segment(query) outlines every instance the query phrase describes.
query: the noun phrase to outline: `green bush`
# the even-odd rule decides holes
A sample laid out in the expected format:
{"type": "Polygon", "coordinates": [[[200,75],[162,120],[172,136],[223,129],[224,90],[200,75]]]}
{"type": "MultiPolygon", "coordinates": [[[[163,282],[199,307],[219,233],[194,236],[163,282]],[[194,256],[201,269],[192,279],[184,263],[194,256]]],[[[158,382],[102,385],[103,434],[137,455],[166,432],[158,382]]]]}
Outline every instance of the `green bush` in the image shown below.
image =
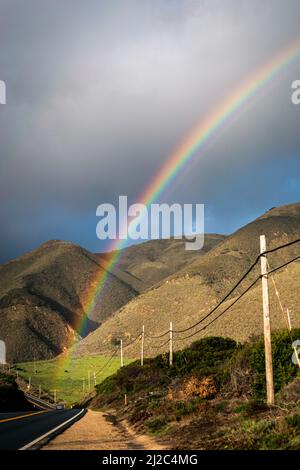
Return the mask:
{"type": "Polygon", "coordinates": [[[262,439],[261,448],[265,450],[271,450],[282,449],[284,445],[288,443],[288,436],[284,434],[278,433],[269,433],[262,439]]]}
{"type": "MultiPolygon", "coordinates": [[[[272,354],[273,360],[274,388],[276,393],[280,391],[282,387],[293,380],[299,372],[299,368],[292,362],[292,357],[293,351],[291,338],[288,331],[277,331],[272,334],[272,354]]],[[[255,342],[246,344],[236,353],[231,362],[231,366],[238,365],[247,365],[253,370],[254,380],[254,393],[257,398],[264,398],[266,394],[265,361],[265,355],[264,340],[262,336],[255,342]]],[[[300,338],[300,329],[291,331],[293,338],[300,338]]]]}
{"type": "Polygon", "coordinates": [[[294,414],[294,415],[286,417],[286,420],[289,425],[295,428],[300,430],[300,415],[298,414],[294,414]]]}
{"type": "Polygon", "coordinates": [[[175,408],[176,410],[176,417],[182,418],[181,417],[183,416],[194,413],[197,409],[201,400],[202,399],[197,398],[187,402],[181,401],[177,403],[175,408]]]}
{"type": "Polygon", "coordinates": [[[220,374],[223,369],[225,370],[224,365],[229,358],[231,358],[234,353],[238,348],[238,344],[233,339],[218,337],[207,337],[192,343],[190,347],[179,351],[174,352],[173,367],[170,369],[165,359],[164,355],[159,355],[153,360],[156,367],[168,370],[168,374],[172,377],[183,376],[189,374],[197,375],[198,377],[202,377],[208,375],[220,374]]]}
{"type": "Polygon", "coordinates": [[[167,418],[164,416],[162,415],[157,417],[149,419],[146,423],[146,425],[148,429],[151,433],[157,433],[161,431],[166,427],[167,423],[167,418]]]}
{"type": "MultiPolygon", "coordinates": [[[[165,391],[175,378],[180,379],[193,375],[199,378],[211,376],[218,390],[227,383],[230,375],[234,369],[239,372],[247,369],[251,371],[245,378],[249,393],[257,400],[265,399],[266,394],[265,375],[265,359],[264,342],[262,337],[253,342],[240,345],[231,339],[219,337],[207,337],[193,343],[190,347],[174,352],[173,368],[168,366],[168,354],[163,354],[153,358],[146,359],[142,368],[138,360],[124,367],[97,386],[97,391],[101,396],[101,401],[108,403],[124,398],[124,394],[133,395],[142,392],[148,395],[153,391],[165,391]]],[[[298,375],[298,367],[294,365],[291,359],[293,352],[288,331],[279,331],[272,334],[272,344],[274,379],[275,392],[279,392],[285,384],[293,380],[298,375]]],[[[294,339],[300,338],[300,329],[292,331],[294,339]]],[[[250,407],[255,405],[247,404],[247,410],[239,410],[242,412],[251,413],[250,407]]]]}
{"type": "Polygon", "coordinates": [[[249,400],[249,401],[239,405],[233,411],[236,413],[240,413],[246,416],[250,416],[255,415],[259,412],[266,411],[268,408],[264,402],[260,400],[249,400]]]}

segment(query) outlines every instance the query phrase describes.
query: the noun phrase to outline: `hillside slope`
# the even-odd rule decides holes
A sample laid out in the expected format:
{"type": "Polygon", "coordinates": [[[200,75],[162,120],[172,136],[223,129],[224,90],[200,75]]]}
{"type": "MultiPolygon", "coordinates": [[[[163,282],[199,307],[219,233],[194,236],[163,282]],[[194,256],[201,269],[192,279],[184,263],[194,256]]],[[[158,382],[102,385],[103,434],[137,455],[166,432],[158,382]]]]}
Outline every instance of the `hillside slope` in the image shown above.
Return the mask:
{"type": "MultiPolygon", "coordinates": [[[[91,311],[88,312],[88,318],[84,323],[84,328],[80,327],[86,309],[85,305],[86,293],[97,287],[96,274],[98,279],[108,270],[107,254],[95,255],[76,245],[62,241],[49,241],[32,251],[0,267],[0,338],[6,342],[8,362],[18,362],[33,359],[48,359],[59,354],[71,345],[79,332],[82,337],[96,328],[114,312],[152,284],[173,273],[188,262],[202,256],[204,252],[185,252],[182,240],[155,240],[150,242],[125,249],[119,265],[109,274],[105,289],[91,311]]],[[[207,240],[206,251],[220,242],[225,237],[216,235],[208,235],[207,240]]]]}
{"type": "MultiPolygon", "coordinates": [[[[194,261],[198,260],[210,250],[216,246],[224,240],[227,236],[216,234],[205,234],[205,244],[203,249],[199,251],[191,251],[185,250],[185,241],[178,239],[172,239],[152,240],[136,245],[124,249],[118,263],[118,267],[114,272],[119,274],[119,276],[129,275],[131,282],[141,292],[146,290],[171,275],[177,272],[190,264],[194,261]]],[[[98,254],[100,262],[104,262],[108,254],[98,254]]]]}
{"type": "MultiPolygon", "coordinates": [[[[173,321],[174,329],[183,329],[202,318],[234,284],[256,258],[259,252],[259,236],[265,233],[269,249],[300,238],[300,203],[273,209],[239,230],[219,244],[202,257],[198,258],[177,273],[165,279],[148,291],[129,302],[80,343],[78,354],[91,354],[95,352],[112,350],[117,338],[123,338],[125,343],[136,337],[144,323],[146,334],[153,336],[160,334],[168,329],[170,321],[173,321]]],[[[261,295],[260,282],[250,292],[227,313],[209,327],[192,338],[182,339],[198,330],[194,329],[185,334],[175,335],[175,349],[188,345],[192,341],[205,335],[229,336],[240,341],[247,340],[250,336],[262,334],[261,295]]],[[[299,291],[300,285],[300,264],[296,262],[273,276],[277,281],[284,305],[290,308],[293,326],[296,327],[300,325],[299,311],[300,307],[299,291]]],[[[300,243],[268,256],[269,264],[274,267],[300,254],[300,243]]],[[[285,327],[285,321],[273,291],[270,287],[272,304],[272,328],[285,327]]],[[[155,355],[169,346],[159,347],[166,341],[166,337],[156,340],[145,340],[146,355],[155,355]]],[[[233,295],[236,295],[248,286],[259,274],[259,265],[233,295]]],[[[127,355],[138,356],[140,347],[137,343],[125,351],[127,355]]]]}
{"type": "MultiPolygon", "coordinates": [[[[49,241],[36,249],[0,267],[0,338],[6,342],[7,352],[7,360],[11,362],[22,361],[32,359],[44,359],[52,357],[60,353],[73,342],[84,313],[84,300],[87,289],[93,284],[95,275],[103,270],[98,263],[97,257],[80,247],[73,244],[61,241],[49,241]]],[[[85,326],[85,331],[80,331],[80,334],[85,334],[95,328],[115,310],[136,295],[136,291],[129,285],[120,280],[112,274],[100,303],[96,304],[85,326]]]]}

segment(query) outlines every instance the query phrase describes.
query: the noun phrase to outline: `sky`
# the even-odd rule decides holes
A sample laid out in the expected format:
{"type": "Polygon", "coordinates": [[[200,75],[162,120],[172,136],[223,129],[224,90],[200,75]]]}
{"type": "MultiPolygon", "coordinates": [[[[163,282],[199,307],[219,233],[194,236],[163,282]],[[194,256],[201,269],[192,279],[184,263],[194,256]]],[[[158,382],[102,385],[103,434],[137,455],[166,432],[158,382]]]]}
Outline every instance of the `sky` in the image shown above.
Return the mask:
{"type": "MultiPolygon", "coordinates": [[[[119,195],[126,195],[133,204],[163,164],[191,130],[233,90],[280,50],[299,37],[300,0],[136,0],[0,0],[0,79],[6,82],[6,105],[0,105],[0,263],[4,263],[50,239],[62,239],[75,242],[96,253],[107,249],[107,245],[96,238],[96,207],[102,203],[117,204],[119,195]]],[[[238,117],[228,124],[177,178],[169,189],[157,202],[205,204],[205,232],[230,233],[274,206],[300,201],[300,134],[299,129],[300,107],[291,103],[291,83],[300,77],[300,57],[252,100],[238,117]]]]}

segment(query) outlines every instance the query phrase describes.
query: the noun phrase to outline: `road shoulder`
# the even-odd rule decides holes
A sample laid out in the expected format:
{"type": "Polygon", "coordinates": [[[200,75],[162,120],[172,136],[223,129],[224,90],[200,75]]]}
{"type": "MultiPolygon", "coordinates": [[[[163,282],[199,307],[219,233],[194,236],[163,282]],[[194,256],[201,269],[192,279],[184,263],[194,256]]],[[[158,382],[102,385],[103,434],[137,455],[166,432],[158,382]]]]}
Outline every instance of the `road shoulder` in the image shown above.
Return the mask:
{"type": "Polygon", "coordinates": [[[138,435],[125,423],[120,423],[116,421],[112,415],[98,411],[88,410],[84,417],[62,433],[54,438],[46,445],[41,450],[139,450],[161,450],[165,448],[156,442],[153,438],[145,435],[138,435]]]}

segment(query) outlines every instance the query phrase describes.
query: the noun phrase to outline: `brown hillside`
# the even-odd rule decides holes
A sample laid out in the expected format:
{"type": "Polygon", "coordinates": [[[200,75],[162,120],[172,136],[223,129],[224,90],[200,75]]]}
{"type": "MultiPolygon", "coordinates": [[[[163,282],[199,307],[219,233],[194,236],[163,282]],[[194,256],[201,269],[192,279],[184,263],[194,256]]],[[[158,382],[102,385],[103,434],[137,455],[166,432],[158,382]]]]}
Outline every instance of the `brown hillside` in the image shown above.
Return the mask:
{"type": "MultiPolygon", "coordinates": [[[[203,255],[216,246],[226,238],[224,235],[212,234],[205,234],[205,247],[200,251],[191,251],[185,250],[185,244],[184,240],[174,239],[153,240],[124,249],[120,258],[117,269],[114,272],[121,278],[126,279],[125,275],[129,276],[128,280],[132,284],[141,292],[146,290],[167,277],[177,272],[194,261],[200,259],[203,255]]],[[[104,262],[108,254],[99,254],[100,262],[104,262]]]]}
{"type": "MultiPolygon", "coordinates": [[[[92,285],[95,273],[101,269],[96,256],[76,245],[61,241],[50,241],[29,253],[14,260],[0,267],[0,338],[6,342],[7,350],[7,357],[10,362],[29,360],[35,357],[40,359],[52,357],[60,353],[71,344],[76,334],[76,330],[84,313],[83,301],[86,289],[92,285]]],[[[112,274],[107,287],[101,301],[101,307],[97,304],[91,314],[83,334],[94,329],[115,310],[136,295],[136,291],[112,274]]]]}
{"type": "MultiPolygon", "coordinates": [[[[99,328],[82,340],[78,354],[92,354],[96,352],[110,350],[118,337],[128,341],[136,336],[144,323],[148,335],[158,335],[168,329],[169,321],[172,320],[175,329],[183,329],[192,324],[205,315],[209,310],[234,284],[256,258],[259,252],[259,236],[265,233],[269,249],[300,237],[300,203],[273,209],[236,232],[203,256],[197,259],[177,273],[165,279],[148,291],[137,297],[120,309],[99,328]]],[[[260,283],[256,288],[251,291],[226,314],[203,332],[190,339],[175,342],[175,348],[179,348],[204,335],[229,336],[242,342],[251,336],[261,334],[262,330],[261,295],[260,283]]],[[[299,293],[299,285],[300,263],[294,263],[275,275],[284,304],[292,310],[293,327],[300,326],[299,308],[300,309],[299,293]]],[[[300,243],[268,256],[270,266],[274,267],[300,254],[300,243]]],[[[272,328],[286,326],[272,290],[272,328]]],[[[146,342],[147,355],[153,355],[167,347],[159,348],[166,338],[146,342]]],[[[242,291],[259,273],[259,265],[237,291],[242,291]]],[[[126,354],[135,355],[140,352],[137,344],[127,349],[126,354]]]]}

